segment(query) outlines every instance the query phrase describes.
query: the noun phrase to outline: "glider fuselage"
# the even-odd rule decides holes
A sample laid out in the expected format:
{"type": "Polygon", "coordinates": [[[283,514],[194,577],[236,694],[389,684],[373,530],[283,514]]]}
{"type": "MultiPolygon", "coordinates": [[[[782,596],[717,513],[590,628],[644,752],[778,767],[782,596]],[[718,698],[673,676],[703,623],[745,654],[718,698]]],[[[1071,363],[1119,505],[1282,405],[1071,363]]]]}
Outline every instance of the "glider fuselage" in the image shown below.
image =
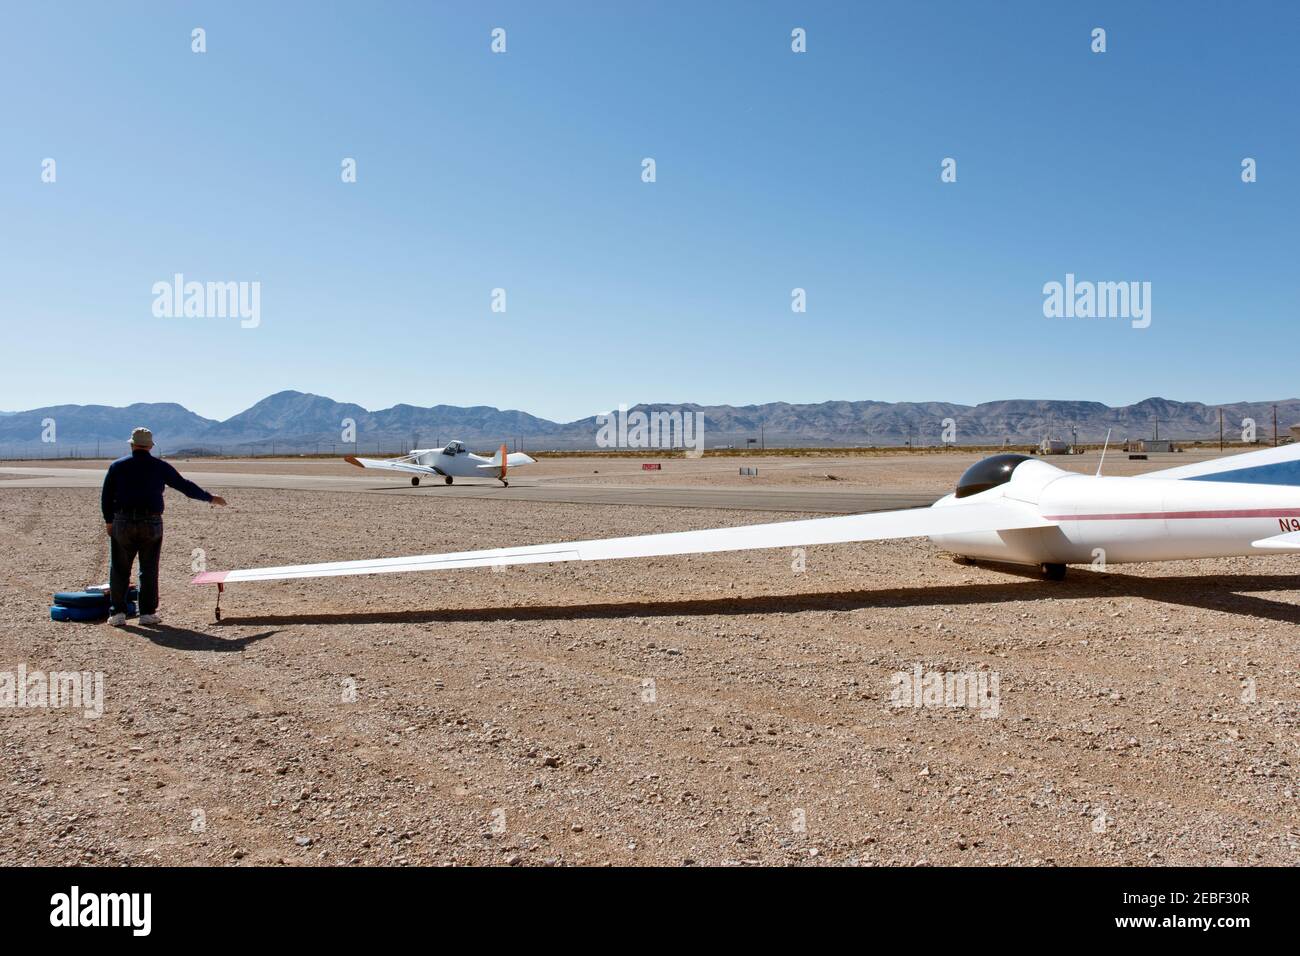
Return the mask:
{"type": "Polygon", "coordinates": [[[1300,529],[1300,489],[1281,485],[1244,484],[1228,481],[1096,476],[1068,472],[1040,460],[1019,463],[1005,484],[965,499],[948,495],[933,506],[939,508],[986,500],[1022,503],[1056,525],[1052,527],[936,535],[930,537],[937,546],[963,557],[1026,564],[1124,563],[1261,554],[1251,542],[1300,529]]]}
{"type": "Polygon", "coordinates": [[[412,451],[413,463],[434,469],[439,475],[456,477],[473,478],[490,477],[489,470],[479,466],[491,466],[493,459],[461,449],[458,453],[451,454],[445,449],[428,449],[412,451]]]}
{"type": "Polygon", "coordinates": [[[443,448],[417,449],[402,457],[389,459],[373,459],[345,456],[347,462],[361,468],[401,472],[412,476],[412,484],[418,484],[421,477],[438,476],[450,484],[456,477],[469,478],[494,478],[507,485],[506,476],[508,469],[534,463],[535,459],[523,453],[509,453],[504,443],[497,454],[490,458],[474,454],[460,440],[454,440],[443,448]]]}

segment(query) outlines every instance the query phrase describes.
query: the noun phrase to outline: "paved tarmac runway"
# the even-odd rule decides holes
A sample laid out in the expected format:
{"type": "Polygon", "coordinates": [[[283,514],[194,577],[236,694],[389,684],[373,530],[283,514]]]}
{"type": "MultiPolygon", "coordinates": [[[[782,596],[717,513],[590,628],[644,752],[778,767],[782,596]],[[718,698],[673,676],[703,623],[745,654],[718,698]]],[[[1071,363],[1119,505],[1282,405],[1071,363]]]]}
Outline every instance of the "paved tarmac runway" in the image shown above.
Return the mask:
{"type": "MultiPolygon", "coordinates": [[[[516,480],[507,489],[488,481],[447,486],[440,482],[412,487],[407,479],[392,479],[361,475],[355,477],[188,471],[185,476],[203,486],[214,489],[254,488],[422,496],[434,500],[440,497],[478,498],[513,501],[790,512],[847,514],[927,506],[939,497],[934,494],[907,492],[861,492],[850,490],[811,491],[756,488],[653,487],[516,480]]],[[[104,473],[96,469],[57,467],[0,467],[0,491],[11,488],[99,488],[104,473]]]]}

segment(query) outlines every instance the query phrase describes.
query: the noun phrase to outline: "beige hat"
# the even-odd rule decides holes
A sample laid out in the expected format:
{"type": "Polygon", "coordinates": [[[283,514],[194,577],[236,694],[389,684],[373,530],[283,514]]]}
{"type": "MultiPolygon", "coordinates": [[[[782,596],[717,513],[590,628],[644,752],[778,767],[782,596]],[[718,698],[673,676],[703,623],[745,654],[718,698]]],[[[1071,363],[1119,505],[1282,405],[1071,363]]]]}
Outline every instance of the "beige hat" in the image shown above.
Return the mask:
{"type": "Polygon", "coordinates": [[[138,427],[133,430],[130,441],[130,445],[145,448],[152,448],[154,444],[153,436],[151,430],[145,427],[138,427]]]}

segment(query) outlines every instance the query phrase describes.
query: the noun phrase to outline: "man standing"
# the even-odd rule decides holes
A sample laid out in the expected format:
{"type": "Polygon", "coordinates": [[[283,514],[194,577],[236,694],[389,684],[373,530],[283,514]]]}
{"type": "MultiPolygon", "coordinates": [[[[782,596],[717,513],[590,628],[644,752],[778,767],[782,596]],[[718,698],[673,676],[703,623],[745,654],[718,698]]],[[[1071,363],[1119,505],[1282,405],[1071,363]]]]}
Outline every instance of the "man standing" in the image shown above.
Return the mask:
{"type": "Polygon", "coordinates": [[[213,495],[183,477],[168,463],[152,456],[153,436],[149,429],[141,427],[132,430],[131,454],[113,462],[108,469],[102,489],[101,506],[110,541],[110,625],[121,627],[125,624],[128,586],[132,565],[138,555],[140,565],[139,586],[140,624],[158,624],[158,575],[163,532],[163,494],[165,486],[173,487],[190,498],[222,506],[227,504],[223,497],[213,495]]]}

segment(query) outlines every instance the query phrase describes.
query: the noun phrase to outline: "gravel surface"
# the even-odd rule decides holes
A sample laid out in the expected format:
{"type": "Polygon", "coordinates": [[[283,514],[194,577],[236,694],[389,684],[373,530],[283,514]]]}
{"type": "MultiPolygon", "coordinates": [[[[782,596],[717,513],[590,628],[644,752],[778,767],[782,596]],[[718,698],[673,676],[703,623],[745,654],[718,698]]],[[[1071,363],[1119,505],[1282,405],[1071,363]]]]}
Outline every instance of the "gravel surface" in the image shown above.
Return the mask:
{"type": "Polygon", "coordinates": [[[213,623],[213,591],[189,586],[194,549],[203,549],[209,569],[406,554],[749,523],[790,516],[238,489],[224,512],[170,494],[162,582],[164,628],[50,623],[49,594],[106,579],[106,547],[94,492],[78,489],[0,489],[1,669],[103,672],[104,715],[96,720],[71,709],[1,708],[0,864],[1085,864],[1300,864],[1298,800],[1300,556],[1233,559],[1073,571],[1059,584],[950,562],[925,541],[816,547],[803,558],[784,551],[233,586],[222,597],[225,622],[213,623]],[[997,708],[892,705],[894,676],[921,671],[996,675],[997,708]]]}

